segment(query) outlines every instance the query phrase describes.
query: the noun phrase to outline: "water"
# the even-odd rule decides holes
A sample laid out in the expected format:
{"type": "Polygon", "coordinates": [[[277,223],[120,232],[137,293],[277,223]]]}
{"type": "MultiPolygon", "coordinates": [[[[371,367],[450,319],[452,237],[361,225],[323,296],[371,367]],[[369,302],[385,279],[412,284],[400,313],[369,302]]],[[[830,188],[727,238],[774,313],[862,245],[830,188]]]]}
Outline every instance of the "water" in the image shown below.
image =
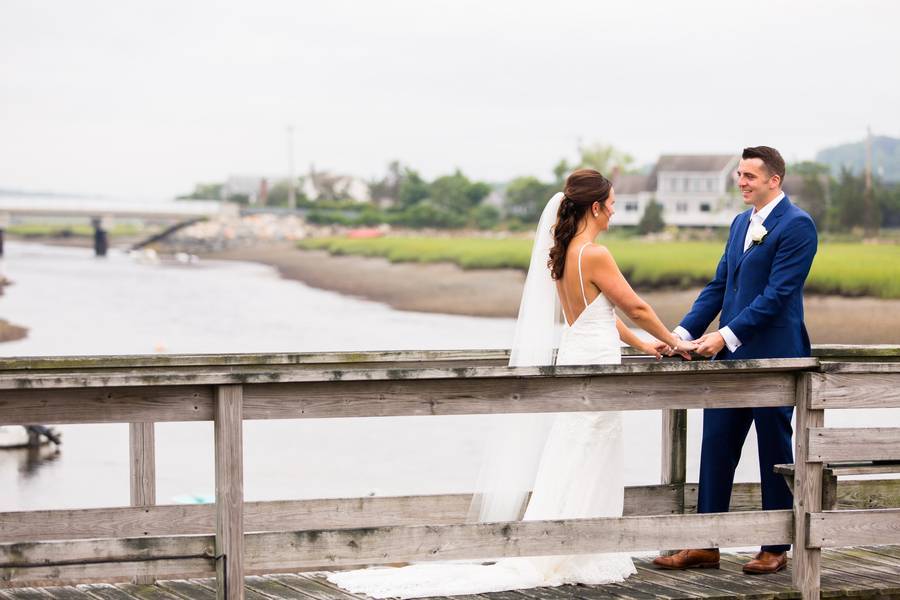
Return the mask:
{"type": "MultiPolygon", "coordinates": [[[[8,242],[3,265],[6,276],[14,282],[0,299],[0,317],[30,329],[27,339],[0,345],[1,356],[178,353],[273,352],[472,348],[507,348],[512,338],[513,320],[400,312],[381,304],[350,298],[281,279],[271,267],[248,263],[204,261],[197,264],[143,263],[114,250],[106,259],[95,259],[90,250],[8,242]]],[[[258,500],[465,492],[473,488],[490,416],[302,420],[247,422],[244,429],[245,499],[258,500]]],[[[31,458],[26,451],[0,451],[0,510],[29,510],[128,505],[128,433],[125,424],[60,426],[65,439],[60,454],[31,458]]],[[[157,425],[157,502],[166,504],[214,494],[212,423],[163,423],[157,425]]],[[[659,482],[659,412],[625,412],[627,485],[659,482]]],[[[689,411],[688,479],[696,482],[699,456],[700,411],[689,411]]],[[[736,480],[758,481],[755,437],[751,429],[736,480]]],[[[863,413],[840,415],[841,423],[829,418],[829,424],[884,425],[884,420],[863,413]]]]}

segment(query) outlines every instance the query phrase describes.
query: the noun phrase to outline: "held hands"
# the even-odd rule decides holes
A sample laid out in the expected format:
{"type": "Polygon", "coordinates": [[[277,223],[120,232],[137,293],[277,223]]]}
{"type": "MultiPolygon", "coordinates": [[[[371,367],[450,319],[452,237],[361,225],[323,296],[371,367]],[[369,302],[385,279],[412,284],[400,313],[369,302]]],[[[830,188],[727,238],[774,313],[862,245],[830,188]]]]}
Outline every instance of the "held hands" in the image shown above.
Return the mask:
{"type": "Polygon", "coordinates": [[[672,339],[669,343],[658,341],[652,345],[654,352],[647,352],[651,354],[663,354],[670,357],[676,354],[680,355],[686,360],[691,360],[691,352],[695,351],[698,347],[696,343],[682,340],[679,336],[672,334],[672,339]]]}
{"type": "Polygon", "coordinates": [[[716,355],[724,348],[726,344],[722,334],[716,331],[705,335],[696,340],[697,342],[696,352],[705,357],[712,357],[716,355]]]}

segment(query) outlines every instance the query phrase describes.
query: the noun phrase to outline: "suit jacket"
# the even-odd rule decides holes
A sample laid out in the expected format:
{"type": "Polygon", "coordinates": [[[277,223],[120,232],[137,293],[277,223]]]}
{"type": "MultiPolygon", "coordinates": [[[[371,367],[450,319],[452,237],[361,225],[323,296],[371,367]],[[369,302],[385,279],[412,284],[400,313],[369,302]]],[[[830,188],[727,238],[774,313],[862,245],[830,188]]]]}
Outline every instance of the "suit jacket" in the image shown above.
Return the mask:
{"type": "Polygon", "coordinates": [[[702,335],[716,316],[721,312],[720,327],[728,326],[741,342],[741,346],[733,354],[726,346],[716,359],[776,358],[810,356],[810,342],[803,320],[803,287],[817,249],[817,234],[813,220],[806,212],[792,204],[786,195],[762,223],[768,233],[761,242],[752,244],[745,253],[743,247],[753,209],[743,212],[733,220],[724,253],[719,262],[714,279],[706,285],[681,324],[694,338],[702,335]]]}

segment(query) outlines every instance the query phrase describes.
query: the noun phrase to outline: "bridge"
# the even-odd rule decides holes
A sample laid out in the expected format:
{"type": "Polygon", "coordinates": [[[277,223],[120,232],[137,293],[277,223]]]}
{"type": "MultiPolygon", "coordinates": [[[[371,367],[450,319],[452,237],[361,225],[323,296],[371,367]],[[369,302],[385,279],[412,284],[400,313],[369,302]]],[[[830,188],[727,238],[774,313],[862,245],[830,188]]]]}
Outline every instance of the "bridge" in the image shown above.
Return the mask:
{"type": "Polygon", "coordinates": [[[204,220],[229,211],[237,212],[236,206],[214,200],[155,202],[116,201],[111,199],[38,196],[0,196],[0,256],[2,252],[4,231],[14,217],[47,217],[55,219],[85,219],[90,221],[94,228],[94,250],[99,257],[105,255],[108,245],[107,230],[113,219],[127,219],[171,223],[167,233],[200,220],[204,220]]]}
{"type": "Polygon", "coordinates": [[[104,599],[355,600],[309,571],[403,562],[609,552],[639,552],[681,547],[737,547],[771,543],[793,543],[793,558],[786,572],[760,578],[742,575],[738,556],[724,555],[722,569],[688,573],[654,572],[645,559],[636,559],[639,574],[620,584],[487,593],[475,600],[594,600],[602,598],[789,598],[900,596],[900,496],[900,479],[830,481],[835,473],[883,473],[900,468],[900,427],[852,428],[824,427],[826,410],[900,408],[900,346],[818,346],[812,358],[682,362],[629,355],[621,365],[508,368],[506,351],[446,351],[292,354],[14,358],[0,360],[0,425],[43,423],[130,423],[131,506],[73,510],[0,512],[0,597],[104,599]],[[468,494],[244,502],[242,422],[249,419],[297,419],[596,411],[659,410],[662,417],[662,464],[659,484],[625,488],[625,517],[467,524],[468,494]],[[696,514],[696,484],[686,481],[687,409],[728,406],[794,406],[796,411],[795,464],[789,469],[795,495],[793,510],[761,511],[758,484],[736,484],[729,513],[696,514]],[[210,421],[214,424],[215,504],[157,506],[154,422],[210,421]]]}

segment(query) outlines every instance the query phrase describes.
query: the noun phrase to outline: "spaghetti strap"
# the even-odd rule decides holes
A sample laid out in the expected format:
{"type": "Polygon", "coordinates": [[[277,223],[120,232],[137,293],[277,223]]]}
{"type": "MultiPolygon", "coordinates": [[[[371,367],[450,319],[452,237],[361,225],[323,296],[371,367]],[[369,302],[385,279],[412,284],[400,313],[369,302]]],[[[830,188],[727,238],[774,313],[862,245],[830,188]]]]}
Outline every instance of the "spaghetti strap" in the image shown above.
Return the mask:
{"type": "Polygon", "coordinates": [[[585,307],[586,309],[589,304],[585,294],[583,280],[581,264],[581,260],[583,251],[591,242],[587,242],[580,248],[579,252],[578,263],[578,267],[580,287],[585,307]]]}

